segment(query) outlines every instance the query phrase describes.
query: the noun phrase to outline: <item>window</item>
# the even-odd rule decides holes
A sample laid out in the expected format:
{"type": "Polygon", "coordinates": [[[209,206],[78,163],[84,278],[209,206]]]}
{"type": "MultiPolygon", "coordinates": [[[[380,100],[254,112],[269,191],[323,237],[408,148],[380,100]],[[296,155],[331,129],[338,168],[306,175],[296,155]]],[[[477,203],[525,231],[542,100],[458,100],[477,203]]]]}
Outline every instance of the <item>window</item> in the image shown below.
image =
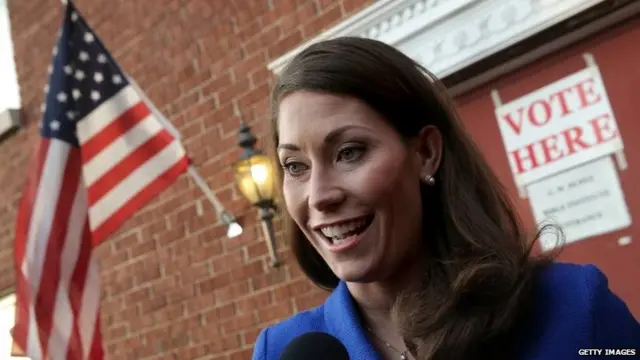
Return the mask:
{"type": "Polygon", "coordinates": [[[17,124],[15,112],[20,109],[20,99],[15,64],[12,38],[9,17],[9,11],[6,0],[0,0],[0,135],[14,128],[17,124]]]}

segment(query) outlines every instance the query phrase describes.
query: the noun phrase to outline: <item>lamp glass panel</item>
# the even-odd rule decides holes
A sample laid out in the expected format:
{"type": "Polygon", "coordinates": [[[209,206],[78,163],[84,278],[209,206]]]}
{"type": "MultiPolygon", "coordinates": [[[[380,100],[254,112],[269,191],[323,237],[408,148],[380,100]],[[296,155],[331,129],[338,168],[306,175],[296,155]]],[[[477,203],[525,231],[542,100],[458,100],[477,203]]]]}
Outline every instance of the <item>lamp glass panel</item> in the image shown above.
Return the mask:
{"type": "Polygon", "coordinates": [[[256,155],[251,158],[241,161],[235,164],[236,180],[237,184],[240,190],[247,199],[253,204],[255,204],[262,200],[273,200],[273,188],[274,184],[273,175],[273,168],[268,158],[264,155],[256,155]]]}

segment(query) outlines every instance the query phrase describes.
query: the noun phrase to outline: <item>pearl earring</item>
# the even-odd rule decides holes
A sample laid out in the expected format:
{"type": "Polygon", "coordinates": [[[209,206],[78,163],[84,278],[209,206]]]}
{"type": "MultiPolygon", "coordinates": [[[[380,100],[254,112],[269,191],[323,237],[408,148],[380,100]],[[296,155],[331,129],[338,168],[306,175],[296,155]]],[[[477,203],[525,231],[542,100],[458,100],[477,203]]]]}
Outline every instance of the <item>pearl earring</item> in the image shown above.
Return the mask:
{"type": "Polygon", "coordinates": [[[435,184],[435,180],[432,176],[427,174],[423,178],[424,182],[429,185],[432,186],[435,184]]]}

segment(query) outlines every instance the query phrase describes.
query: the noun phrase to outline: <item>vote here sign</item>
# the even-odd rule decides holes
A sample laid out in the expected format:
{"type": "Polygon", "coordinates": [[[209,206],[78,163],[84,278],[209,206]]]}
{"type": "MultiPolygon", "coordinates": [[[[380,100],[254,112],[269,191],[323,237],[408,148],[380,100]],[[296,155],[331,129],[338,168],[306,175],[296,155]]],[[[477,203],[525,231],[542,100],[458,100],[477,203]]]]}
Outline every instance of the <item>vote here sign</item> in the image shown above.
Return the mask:
{"type": "Polygon", "coordinates": [[[590,66],[585,69],[564,78],[506,104],[496,108],[495,112],[513,175],[518,186],[522,186],[577,165],[623,149],[623,144],[598,66],[590,66]]]}

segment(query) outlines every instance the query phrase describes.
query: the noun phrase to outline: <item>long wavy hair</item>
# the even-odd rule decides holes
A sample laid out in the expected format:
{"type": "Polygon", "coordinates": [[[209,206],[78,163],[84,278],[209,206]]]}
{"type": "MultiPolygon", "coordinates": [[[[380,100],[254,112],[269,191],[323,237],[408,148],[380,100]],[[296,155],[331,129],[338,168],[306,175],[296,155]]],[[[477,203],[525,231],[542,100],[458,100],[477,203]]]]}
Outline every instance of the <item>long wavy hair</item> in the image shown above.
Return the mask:
{"type": "MultiPolygon", "coordinates": [[[[271,153],[275,157],[278,140],[278,111],[281,100],[289,94],[301,90],[342,95],[360,99],[386,119],[404,139],[412,139],[427,125],[435,125],[443,136],[443,155],[440,167],[435,175],[436,185],[421,188],[423,232],[425,272],[420,285],[399,294],[392,309],[392,317],[412,354],[419,360],[489,358],[508,358],[513,356],[513,331],[522,320],[533,296],[536,273],[553,260],[554,252],[543,256],[533,254],[533,247],[541,232],[529,234],[524,230],[505,190],[463,127],[446,89],[433,74],[395,48],[378,41],[354,37],[342,37],[313,44],[294,57],[278,77],[272,93],[272,139],[271,153]]],[[[316,285],[329,290],[337,287],[339,280],[301,231],[286,211],[284,217],[286,237],[301,268],[316,285]]],[[[283,176],[281,168],[278,173],[280,190],[283,176]]]]}

